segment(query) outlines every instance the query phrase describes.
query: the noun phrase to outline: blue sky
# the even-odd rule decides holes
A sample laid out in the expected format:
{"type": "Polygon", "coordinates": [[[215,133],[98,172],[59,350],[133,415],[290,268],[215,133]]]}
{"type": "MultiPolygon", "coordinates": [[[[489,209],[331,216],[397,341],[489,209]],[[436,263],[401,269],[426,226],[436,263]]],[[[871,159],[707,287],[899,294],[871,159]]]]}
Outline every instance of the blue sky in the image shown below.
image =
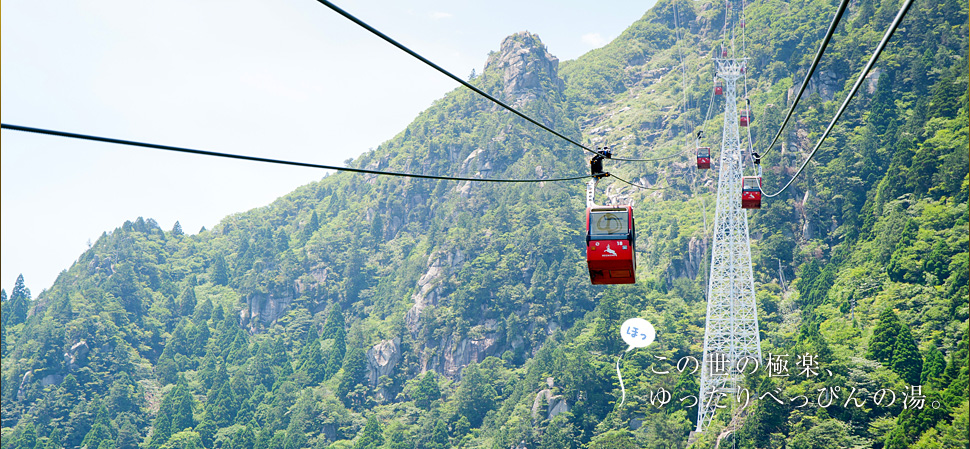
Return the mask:
{"type": "MultiPolygon", "coordinates": [[[[6,123],[187,147],[337,165],[389,139],[456,84],[312,0],[176,0],[165,2],[134,0],[99,0],[64,2],[14,0],[2,2],[0,50],[2,121],[6,123]]],[[[140,216],[156,219],[165,230],[178,221],[189,234],[214,225],[226,215],[264,205],[300,186],[323,177],[323,171],[214,159],[5,131],[0,132],[2,233],[0,283],[9,293],[19,272],[36,296],[102,234],[140,216]]],[[[645,13],[656,0],[587,2],[573,1],[490,2],[349,0],[334,3],[461,77],[481,70],[489,51],[497,50],[503,37],[522,30],[538,34],[552,54],[566,61],[607,43],[645,13]]]]}

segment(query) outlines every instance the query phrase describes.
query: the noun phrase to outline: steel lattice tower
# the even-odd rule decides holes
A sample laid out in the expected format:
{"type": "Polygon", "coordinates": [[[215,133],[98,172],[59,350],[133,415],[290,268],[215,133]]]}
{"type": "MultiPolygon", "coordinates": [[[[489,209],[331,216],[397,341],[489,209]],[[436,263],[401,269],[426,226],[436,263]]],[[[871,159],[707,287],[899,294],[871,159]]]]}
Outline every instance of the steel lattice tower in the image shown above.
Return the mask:
{"type": "Polygon", "coordinates": [[[739,371],[739,362],[748,358],[748,370],[754,366],[754,359],[761,366],[761,350],[752,272],[748,226],[746,213],[740,206],[741,195],[742,157],[739,133],[739,115],[736,102],[737,88],[736,81],[743,76],[744,59],[716,59],[717,75],[725,81],[724,97],[725,107],[722,143],[721,148],[717,197],[703,354],[698,402],[698,415],[696,432],[701,432],[711,421],[717,409],[727,407],[720,401],[725,398],[733,400],[743,373],[739,371]]]}

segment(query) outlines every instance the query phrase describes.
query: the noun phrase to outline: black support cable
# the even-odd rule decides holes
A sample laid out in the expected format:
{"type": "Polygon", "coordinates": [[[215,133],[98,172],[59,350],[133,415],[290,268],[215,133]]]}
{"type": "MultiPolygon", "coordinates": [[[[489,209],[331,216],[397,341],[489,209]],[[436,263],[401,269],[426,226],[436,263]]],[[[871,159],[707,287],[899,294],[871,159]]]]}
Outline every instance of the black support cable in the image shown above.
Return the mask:
{"type": "Polygon", "coordinates": [[[390,172],[353,168],[275,159],[193,149],[118,139],[22,126],[3,123],[0,128],[4,129],[69,138],[153,149],[183,153],[219,157],[233,159],[293,166],[379,175],[439,180],[485,182],[516,183],[556,182],[577,180],[589,178],[589,175],[559,178],[541,179],[505,179],[454,177],[395,172],[390,172]]]}
{"type": "Polygon", "coordinates": [[[771,142],[760,156],[760,158],[764,158],[771,150],[788,123],[813,74],[819,63],[823,53],[835,32],[838,25],[847,7],[849,0],[842,0],[841,3],[819,48],[800,88],[782,124],[771,142]]]}
{"type": "Polygon", "coordinates": [[[647,187],[636,184],[633,183],[610,173],[610,176],[622,182],[634,187],[644,190],[663,190],[668,187],[647,187]]]}
{"type": "Polygon", "coordinates": [[[638,159],[630,158],[619,158],[613,157],[609,159],[613,160],[627,162],[645,162],[660,161],[675,158],[681,156],[689,150],[692,150],[689,147],[677,153],[668,156],[664,156],[655,158],[636,158],[638,159]]]}
{"type": "Polygon", "coordinates": [[[316,0],[320,3],[396,47],[474,92],[480,95],[544,130],[551,133],[560,138],[591,153],[598,154],[600,153],[552,129],[532,118],[522,113],[498,99],[476,87],[429,60],[376,29],[327,0],[316,0]]]}
{"type": "Polygon", "coordinates": [[[773,194],[763,193],[765,197],[775,197],[785,191],[802,172],[824,141],[834,126],[861,85],[867,75],[897,28],[912,4],[914,0],[905,0],[894,20],[888,29],[869,60],[857,79],[841,106],[809,155],[792,178],[788,181],[782,189],[773,194]]]}

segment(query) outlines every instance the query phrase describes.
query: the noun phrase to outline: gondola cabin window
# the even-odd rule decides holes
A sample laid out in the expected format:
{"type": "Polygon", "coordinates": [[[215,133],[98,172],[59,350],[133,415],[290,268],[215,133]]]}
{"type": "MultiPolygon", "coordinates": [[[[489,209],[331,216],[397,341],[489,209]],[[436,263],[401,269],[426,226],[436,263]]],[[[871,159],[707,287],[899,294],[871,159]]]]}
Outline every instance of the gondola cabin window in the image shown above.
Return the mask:
{"type": "Polygon", "coordinates": [[[591,239],[610,239],[620,237],[626,238],[629,232],[627,211],[590,211],[591,239]]]}

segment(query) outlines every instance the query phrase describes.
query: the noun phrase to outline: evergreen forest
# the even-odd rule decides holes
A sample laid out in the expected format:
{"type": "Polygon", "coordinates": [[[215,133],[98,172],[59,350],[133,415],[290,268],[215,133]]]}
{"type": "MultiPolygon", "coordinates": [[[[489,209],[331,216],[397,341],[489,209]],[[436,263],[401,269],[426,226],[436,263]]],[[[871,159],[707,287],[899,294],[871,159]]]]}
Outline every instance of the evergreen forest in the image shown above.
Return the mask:
{"type": "MultiPolygon", "coordinates": [[[[445,181],[336,172],[256,209],[236,213],[195,234],[137,216],[104,234],[35,297],[22,277],[2,294],[1,449],[200,449],[687,448],[783,448],[968,448],[968,238],[970,166],[968,103],[968,7],[962,0],[917,0],[826,142],[789,189],[748,214],[763,363],[743,380],[747,398],[729,398],[704,432],[695,435],[699,376],[689,360],[702,355],[724,99],[713,95],[714,58],[720,51],[725,18],[740,11],[741,3],[661,0],[613,41],[574,60],[559,62],[533,33],[523,32],[505,38],[469,82],[548,126],[589,146],[610,145],[618,157],[663,159],[644,162],[606,161],[606,170],[647,190],[606,177],[596,201],[633,204],[637,226],[637,284],[591,286],[585,260],[585,181],[514,184],[445,181]],[[622,393],[614,364],[625,349],[619,325],[632,316],[649,320],[658,331],[655,344],[626,353],[620,366],[626,391],[622,393]],[[698,130],[714,154],[714,170],[695,170],[693,141],[698,130]]],[[[444,176],[544,179],[588,175],[588,154],[463,88],[455,88],[424,111],[396,136],[348,163],[349,167],[444,176]]],[[[839,3],[830,0],[757,0],[745,6],[744,46],[749,68],[737,98],[749,100],[755,118],[741,137],[763,149],[778,130],[839,3]]],[[[900,7],[897,0],[853,0],[786,130],[762,163],[765,191],[777,191],[807,157],[900,7]]]]}

